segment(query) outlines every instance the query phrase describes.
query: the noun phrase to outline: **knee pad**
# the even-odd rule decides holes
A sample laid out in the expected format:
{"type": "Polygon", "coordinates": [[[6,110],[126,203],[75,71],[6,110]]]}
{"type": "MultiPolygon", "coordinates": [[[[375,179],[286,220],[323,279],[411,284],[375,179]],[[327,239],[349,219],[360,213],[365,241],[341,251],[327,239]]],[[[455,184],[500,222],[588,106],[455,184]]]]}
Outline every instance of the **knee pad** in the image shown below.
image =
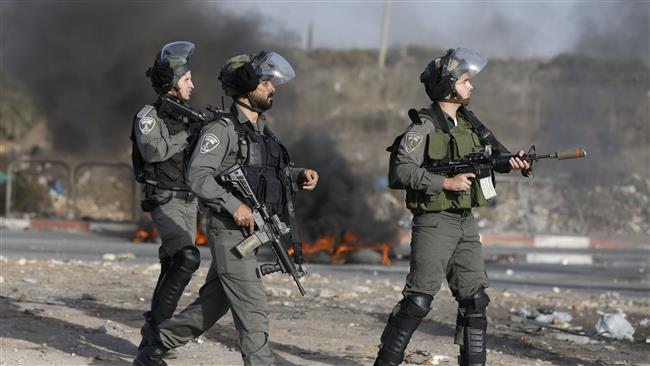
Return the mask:
{"type": "Polygon", "coordinates": [[[422,320],[429,312],[433,296],[419,293],[414,293],[408,295],[400,301],[394,309],[382,334],[380,349],[375,365],[378,366],[399,365],[402,361],[404,356],[404,352],[413,333],[419,325],[422,320]]]}
{"type": "Polygon", "coordinates": [[[470,297],[458,300],[459,306],[456,325],[456,343],[460,344],[459,365],[464,366],[485,365],[486,359],[485,337],[487,326],[486,308],[490,301],[489,297],[481,287],[475,294],[470,297]]]}
{"type": "Polygon", "coordinates": [[[152,302],[151,317],[151,321],[155,324],[160,324],[162,321],[171,317],[176,308],[184,289],[191,279],[193,273],[199,268],[200,262],[200,251],[194,246],[185,246],[174,255],[173,261],[160,280],[152,302]]]}
{"type": "Polygon", "coordinates": [[[189,245],[182,248],[174,255],[173,259],[173,263],[172,267],[175,267],[185,271],[194,272],[199,268],[200,262],[200,252],[195,245],[189,245]]]}

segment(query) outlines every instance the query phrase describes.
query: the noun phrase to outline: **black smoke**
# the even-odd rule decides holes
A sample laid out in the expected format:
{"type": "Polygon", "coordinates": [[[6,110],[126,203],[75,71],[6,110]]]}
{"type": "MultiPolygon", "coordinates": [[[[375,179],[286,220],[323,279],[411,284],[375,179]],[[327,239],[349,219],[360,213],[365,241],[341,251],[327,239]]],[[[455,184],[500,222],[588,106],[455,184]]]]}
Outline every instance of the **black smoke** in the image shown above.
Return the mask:
{"type": "Polygon", "coordinates": [[[361,241],[371,244],[393,241],[397,230],[397,218],[393,218],[385,222],[376,219],[374,209],[368,202],[367,197],[377,200],[380,196],[377,192],[373,192],[373,183],[371,178],[355,172],[342,155],[338,152],[336,143],[325,130],[315,129],[294,143],[289,149],[290,153],[295,157],[296,165],[316,170],[320,178],[317,188],[313,191],[304,191],[297,194],[296,211],[303,240],[312,241],[326,234],[331,234],[338,237],[348,230],[359,237],[361,241]]]}
{"type": "Polygon", "coordinates": [[[234,16],[221,10],[219,4],[210,2],[116,1],[25,2],[2,2],[3,48],[2,88],[8,88],[7,79],[22,86],[47,120],[54,150],[86,158],[110,158],[128,150],[130,127],[134,115],[142,106],[155,100],[155,94],[143,72],[153,63],[156,53],[163,44],[176,40],[188,40],[197,44],[193,60],[193,76],[196,87],[192,104],[198,106],[217,102],[222,94],[216,78],[219,69],[227,58],[239,53],[255,53],[263,48],[281,50],[296,40],[283,31],[282,38],[264,31],[264,18],[260,15],[234,16]]]}
{"type": "Polygon", "coordinates": [[[646,1],[640,2],[616,2],[590,3],[588,7],[581,7],[576,17],[580,26],[580,33],[576,45],[575,53],[612,60],[640,60],[650,65],[650,3],[646,1]]]}

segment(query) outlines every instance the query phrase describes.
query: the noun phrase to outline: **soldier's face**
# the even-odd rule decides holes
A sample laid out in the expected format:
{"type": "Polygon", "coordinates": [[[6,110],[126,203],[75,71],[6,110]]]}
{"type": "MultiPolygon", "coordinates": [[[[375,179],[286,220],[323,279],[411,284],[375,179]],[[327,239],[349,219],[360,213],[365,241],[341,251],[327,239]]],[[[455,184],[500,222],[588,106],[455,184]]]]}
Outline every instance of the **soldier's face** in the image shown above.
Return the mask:
{"type": "Polygon", "coordinates": [[[265,80],[260,82],[257,87],[254,91],[250,93],[249,97],[251,101],[255,106],[264,110],[268,110],[272,107],[273,101],[273,96],[275,89],[273,85],[269,80],[265,80]]]}
{"type": "Polygon", "coordinates": [[[464,73],[455,83],[455,88],[461,99],[466,99],[470,98],[472,90],[474,89],[473,85],[471,83],[467,73],[464,73]]]}
{"type": "Polygon", "coordinates": [[[189,71],[182,75],[177,84],[176,97],[185,102],[190,100],[192,91],[194,87],[192,80],[191,71],[189,71]]]}

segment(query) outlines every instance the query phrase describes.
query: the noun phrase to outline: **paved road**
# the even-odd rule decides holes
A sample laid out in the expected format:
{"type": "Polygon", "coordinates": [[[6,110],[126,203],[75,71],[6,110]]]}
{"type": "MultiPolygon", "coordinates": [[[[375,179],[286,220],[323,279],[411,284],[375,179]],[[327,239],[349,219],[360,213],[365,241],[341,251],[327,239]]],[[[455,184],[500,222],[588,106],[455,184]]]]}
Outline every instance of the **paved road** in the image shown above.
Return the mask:
{"type": "MultiPolygon", "coordinates": [[[[569,250],[542,248],[512,248],[486,247],[487,269],[493,287],[544,289],[560,288],[597,293],[608,291],[618,291],[622,296],[643,297],[650,297],[650,252],[647,248],[622,250],[591,249],[569,250]],[[531,255],[533,251],[537,254],[553,257],[575,258],[575,256],[586,256],[590,258],[587,264],[575,265],[568,264],[530,263],[531,255]]],[[[90,233],[19,231],[1,230],[0,235],[0,255],[8,257],[53,258],[63,260],[79,259],[84,260],[101,260],[105,253],[132,253],[136,257],[128,261],[137,263],[155,262],[157,257],[157,244],[133,244],[126,238],[90,233]]],[[[408,261],[398,261],[391,266],[369,265],[308,265],[308,271],[345,277],[353,275],[360,276],[393,278],[403,280],[408,270],[408,261]]],[[[204,266],[210,263],[210,254],[208,248],[200,247],[204,266]]]]}

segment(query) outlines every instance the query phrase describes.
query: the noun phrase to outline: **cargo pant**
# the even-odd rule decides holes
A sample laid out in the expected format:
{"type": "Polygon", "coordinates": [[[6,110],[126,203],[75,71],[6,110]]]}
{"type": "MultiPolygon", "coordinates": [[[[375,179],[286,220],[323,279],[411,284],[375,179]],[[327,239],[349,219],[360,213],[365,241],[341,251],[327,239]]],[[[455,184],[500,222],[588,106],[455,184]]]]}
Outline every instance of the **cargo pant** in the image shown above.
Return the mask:
{"type": "Polygon", "coordinates": [[[167,202],[153,209],[150,213],[155,226],[161,239],[162,243],[159,249],[159,257],[161,261],[173,257],[176,252],[185,246],[194,244],[196,236],[197,224],[197,214],[198,206],[196,197],[189,202],[185,200],[173,197],[167,202]]]}
{"type": "Polygon", "coordinates": [[[254,254],[241,258],[233,252],[234,246],[246,238],[230,217],[225,217],[209,213],[207,219],[207,228],[208,240],[213,260],[204,285],[201,287],[198,298],[175,316],[159,324],[160,339],[164,347],[171,349],[182,345],[208,331],[230,308],[238,336],[242,357],[245,365],[271,365],[274,359],[268,344],[269,328],[266,299],[263,283],[256,273],[257,263],[254,254]]]}
{"type": "Polygon", "coordinates": [[[410,269],[403,292],[404,297],[413,292],[427,294],[433,296],[439,291],[442,281],[446,278],[453,295],[456,299],[469,297],[481,288],[488,288],[488,282],[477,223],[470,210],[459,213],[445,211],[424,213],[415,215],[413,221],[410,262],[410,269]]]}

